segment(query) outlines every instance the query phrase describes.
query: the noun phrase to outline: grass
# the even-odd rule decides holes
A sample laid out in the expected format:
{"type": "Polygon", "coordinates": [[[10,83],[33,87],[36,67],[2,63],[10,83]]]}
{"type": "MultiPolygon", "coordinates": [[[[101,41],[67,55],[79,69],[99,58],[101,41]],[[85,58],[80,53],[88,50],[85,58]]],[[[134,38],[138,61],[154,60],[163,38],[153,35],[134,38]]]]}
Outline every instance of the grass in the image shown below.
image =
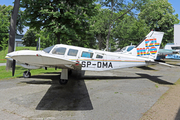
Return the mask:
{"type": "MultiPolygon", "coordinates": [[[[0,51],[0,63],[6,63],[6,61],[5,57],[8,52],[8,48],[5,49],[7,50],[4,50],[0,51]]],[[[36,47],[16,47],[16,51],[23,50],[36,50],[36,47]]]]}
{"type": "Polygon", "coordinates": [[[155,86],[157,89],[159,87],[156,83],[155,86]]]}
{"type": "MultiPolygon", "coordinates": [[[[6,66],[0,66],[0,80],[5,79],[10,79],[14,78],[21,77],[23,76],[23,72],[26,71],[27,71],[27,69],[20,66],[16,66],[15,76],[13,78],[12,75],[12,71],[10,70],[11,71],[6,71],[6,66]]],[[[58,72],[53,68],[48,68],[47,70],[41,69],[31,70],[31,75],[35,75],[42,74],[46,72],[56,72],[54,71],[58,72]]]]}

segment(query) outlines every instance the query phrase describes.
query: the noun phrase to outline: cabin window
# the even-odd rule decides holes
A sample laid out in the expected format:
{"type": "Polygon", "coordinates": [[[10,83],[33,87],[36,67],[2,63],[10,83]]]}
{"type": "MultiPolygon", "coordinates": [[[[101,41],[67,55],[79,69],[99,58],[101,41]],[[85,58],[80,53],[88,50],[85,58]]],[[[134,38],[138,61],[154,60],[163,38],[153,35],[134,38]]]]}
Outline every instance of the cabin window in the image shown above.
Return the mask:
{"type": "Polygon", "coordinates": [[[68,56],[76,56],[78,52],[78,50],[73,49],[69,49],[68,54],[68,56]]]}
{"type": "Polygon", "coordinates": [[[104,57],[102,55],[98,55],[97,53],[96,58],[98,58],[102,59],[104,57]]]}
{"type": "Polygon", "coordinates": [[[129,46],[127,50],[127,52],[131,51],[135,46],[129,46]]]}
{"type": "Polygon", "coordinates": [[[66,48],[62,47],[56,47],[58,48],[54,48],[52,52],[52,54],[64,55],[66,50],[66,48]]]}
{"type": "Polygon", "coordinates": [[[93,53],[83,51],[81,57],[92,58],[93,57],[93,53]]]}

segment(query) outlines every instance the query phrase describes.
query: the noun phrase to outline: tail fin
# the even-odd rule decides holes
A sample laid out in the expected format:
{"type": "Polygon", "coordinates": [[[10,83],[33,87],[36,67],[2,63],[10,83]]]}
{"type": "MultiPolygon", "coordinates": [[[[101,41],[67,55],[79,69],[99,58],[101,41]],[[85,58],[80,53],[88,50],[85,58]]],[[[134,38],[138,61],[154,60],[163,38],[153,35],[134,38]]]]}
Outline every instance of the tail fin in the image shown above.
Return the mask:
{"type": "Polygon", "coordinates": [[[160,46],[160,44],[161,44],[164,33],[164,32],[151,31],[145,38],[146,39],[144,39],[131,51],[129,52],[132,54],[136,56],[138,56],[148,58],[156,59],[160,46]]]}

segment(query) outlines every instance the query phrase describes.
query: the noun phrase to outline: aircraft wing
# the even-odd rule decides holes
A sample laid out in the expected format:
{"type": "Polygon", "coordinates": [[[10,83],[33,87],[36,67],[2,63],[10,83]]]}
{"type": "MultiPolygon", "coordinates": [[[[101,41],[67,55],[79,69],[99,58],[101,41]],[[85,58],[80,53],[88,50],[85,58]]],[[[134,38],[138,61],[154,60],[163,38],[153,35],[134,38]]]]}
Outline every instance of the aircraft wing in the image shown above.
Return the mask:
{"type": "Polygon", "coordinates": [[[41,67],[55,67],[62,68],[75,69],[81,67],[81,65],[76,63],[75,61],[71,61],[67,59],[62,56],[46,53],[42,51],[37,51],[25,50],[21,50],[23,51],[18,51],[7,54],[6,58],[7,57],[8,57],[18,61],[19,62],[24,64],[36,66],[41,67]]]}

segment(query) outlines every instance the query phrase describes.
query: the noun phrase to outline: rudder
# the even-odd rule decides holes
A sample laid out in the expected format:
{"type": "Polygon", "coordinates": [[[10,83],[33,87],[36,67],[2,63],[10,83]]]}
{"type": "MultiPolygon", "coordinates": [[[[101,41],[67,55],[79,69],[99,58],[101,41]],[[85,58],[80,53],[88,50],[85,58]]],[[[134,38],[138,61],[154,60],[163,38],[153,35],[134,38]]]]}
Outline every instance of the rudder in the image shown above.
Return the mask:
{"type": "Polygon", "coordinates": [[[136,56],[147,58],[157,59],[156,58],[160,47],[160,43],[161,44],[164,33],[164,32],[151,31],[145,38],[146,39],[144,39],[131,51],[129,52],[132,54],[136,56]]]}

